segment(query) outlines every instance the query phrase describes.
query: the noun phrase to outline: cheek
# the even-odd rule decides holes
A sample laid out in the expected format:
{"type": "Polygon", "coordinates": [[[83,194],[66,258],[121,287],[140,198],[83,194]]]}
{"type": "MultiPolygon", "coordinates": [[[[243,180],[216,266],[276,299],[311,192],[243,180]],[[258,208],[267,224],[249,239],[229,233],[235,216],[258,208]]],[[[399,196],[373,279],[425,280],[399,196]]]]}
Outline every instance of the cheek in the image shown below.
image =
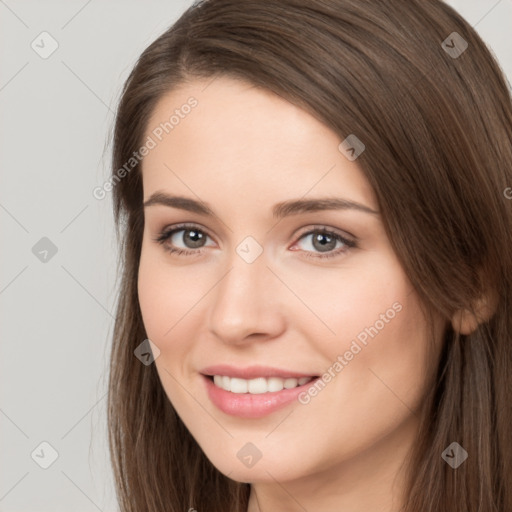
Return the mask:
{"type": "Polygon", "coordinates": [[[312,268],[293,273],[286,269],[281,272],[285,280],[309,310],[297,301],[295,307],[286,310],[294,319],[295,325],[300,326],[307,337],[314,341],[316,347],[329,354],[331,359],[333,349],[343,352],[348,349],[353,339],[358,339],[362,345],[378,332],[380,338],[384,332],[392,338],[396,335],[398,326],[407,314],[415,316],[418,311],[408,308],[409,313],[405,314],[403,308],[408,301],[412,288],[401,268],[392,254],[383,251],[359,255],[346,265],[335,268],[320,269],[312,268]]]}
{"type": "Polygon", "coordinates": [[[172,311],[172,304],[168,303],[173,295],[165,293],[165,287],[157,284],[161,282],[161,270],[157,265],[153,264],[151,256],[143,249],[141,255],[138,277],[138,294],[140,307],[144,325],[149,338],[159,339],[169,327],[164,325],[164,311],[171,307],[172,311]]]}
{"type": "Polygon", "coordinates": [[[146,249],[143,245],[138,274],[138,295],[142,317],[148,336],[162,341],[171,339],[175,325],[179,325],[180,319],[191,310],[201,295],[194,282],[187,273],[186,268],[182,271],[165,263],[166,253],[161,249],[146,249]]]}
{"type": "Polygon", "coordinates": [[[396,418],[404,418],[418,407],[424,392],[424,386],[429,367],[427,347],[429,343],[427,325],[416,296],[396,288],[391,296],[385,295],[385,300],[367,305],[364,314],[360,313],[360,324],[350,323],[350,329],[337,348],[336,354],[331,352],[330,358],[334,361],[341,355],[343,368],[340,372],[341,378],[336,379],[337,394],[339,401],[352,410],[362,424],[372,419],[378,410],[380,427],[393,426],[396,418]]]}
{"type": "Polygon", "coordinates": [[[160,350],[160,355],[155,361],[155,365],[165,392],[172,403],[181,410],[186,409],[186,397],[182,397],[181,388],[176,382],[183,382],[184,369],[190,349],[190,331],[186,332],[192,324],[195,312],[192,306],[197,299],[190,286],[185,286],[185,275],[164,262],[166,254],[162,250],[146,249],[143,245],[139,267],[138,278],[138,296],[142,318],[147,336],[160,350]]]}
{"type": "Polygon", "coordinates": [[[313,336],[313,327],[307,331],[315,342],[316,351],[321,352],[334,378],[335,400],[361,415],[362,422],[368,420],[367,412],[383,405],[396,414],[404,407],[400,399],[413,408],[420,398],[428,368],[427,352],[428,346],[427,325],[418,296],[393,255],[384,254],[381,258],[375,258],[356,270],[350,269],[338,275],[333,273],[330,280],[309,280],[313,285],[309,291],[310,305],[331,331],[331,335],[313,336]]]}

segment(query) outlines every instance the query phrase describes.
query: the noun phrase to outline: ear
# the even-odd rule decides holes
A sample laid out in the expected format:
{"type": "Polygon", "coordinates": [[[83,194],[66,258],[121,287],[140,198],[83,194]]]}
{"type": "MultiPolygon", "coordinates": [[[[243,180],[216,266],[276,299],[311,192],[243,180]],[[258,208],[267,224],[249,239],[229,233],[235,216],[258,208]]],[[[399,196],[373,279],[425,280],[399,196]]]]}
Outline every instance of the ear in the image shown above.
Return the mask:
{"type": "Polygon", "coordinates": [[[455,331],[465,335],[469,335],[477,329],[478,325],[490,319],[496,310],[497,304],[497,299],[496,294],[492,296],[489,294],[478,299],[473,305],[472,309],[461,309],[455,312],[452,318],[452,326],[455,331]]]}

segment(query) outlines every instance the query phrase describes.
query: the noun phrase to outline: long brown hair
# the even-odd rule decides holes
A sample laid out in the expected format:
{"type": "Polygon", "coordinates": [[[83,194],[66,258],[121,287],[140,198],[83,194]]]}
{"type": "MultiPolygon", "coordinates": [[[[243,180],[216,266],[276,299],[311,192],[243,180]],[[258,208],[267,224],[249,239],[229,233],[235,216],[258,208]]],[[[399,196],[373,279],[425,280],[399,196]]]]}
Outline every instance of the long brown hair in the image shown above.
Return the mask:
{"type": "Polygon", "coordinates": [[[206,0],[195,4],[143,52],[124,85],[115,123],[111,185],[115,219],[122,250],[121,279],[112,346],[108,402],[109,443],[118,499],[122,512],[183,512],[192,507],[199,511],[246,512],[250,485],[229,480],[211,464],[179,418],[162,387],[154,364],[145,366],[133,354],[146,336],[137,295],[137,278],[144,222],[140,161],[125,165],[144,143],[143,137],[156,102],[173,88],[196,78],[235,77],[269,90],[309,112],[342,137],[354,134],[366,145],[357,162],[376,193],[388,237],[407,275],[428,310],[447,320],[441,355],[433,364],[432,377],[426,384],[418,440],[408,461],[409,477],[404,512],[502,512],[512,510],[512,202],[506,192],[512,185],[512,100],[503,71],[477,33],[455,10],[438,0],[206,0]],[[476,301],[491,294],[495,297],[494,308],[472,333],[462,334],[449,323],[455,311],[473,309],[476,301]],[[469,459],[455,470],[442,459],[442,452],[454,441],[467,451],[469,459]]]}

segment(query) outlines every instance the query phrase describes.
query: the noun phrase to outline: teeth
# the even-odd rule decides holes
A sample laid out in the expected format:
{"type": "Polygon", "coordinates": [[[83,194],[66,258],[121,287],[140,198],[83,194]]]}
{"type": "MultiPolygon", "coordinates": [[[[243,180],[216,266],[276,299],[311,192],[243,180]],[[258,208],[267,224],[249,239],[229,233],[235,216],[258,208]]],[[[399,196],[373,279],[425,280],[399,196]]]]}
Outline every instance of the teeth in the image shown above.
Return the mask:
{"type": "Polygon", "coordinates": [[[313,377],[291,378],[284,379],[275,377],[267,378],[260,377],[248,380],[239,378],[215,375],[214,378],[214,384],[218,387],[231,392],[240,394],[244,393],[257,394],[280,391],[284,389],[291,389],[305,384],[313,379],[313,377]]]}

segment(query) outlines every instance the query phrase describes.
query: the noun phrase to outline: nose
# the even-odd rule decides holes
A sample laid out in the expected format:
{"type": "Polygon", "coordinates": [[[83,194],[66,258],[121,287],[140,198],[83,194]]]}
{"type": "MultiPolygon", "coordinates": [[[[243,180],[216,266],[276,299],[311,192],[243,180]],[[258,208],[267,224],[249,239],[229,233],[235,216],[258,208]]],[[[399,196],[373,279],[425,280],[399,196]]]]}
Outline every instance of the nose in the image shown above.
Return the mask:
{"type": "Polygon", "coordinates": [[[285,329],[284,305],[281,301],[284,286],[268,267],[264,252],[255,261],[248,263],[233,250],[233,255],[228,259],[226,269],[217,285],[211,292],[208,323],[210,332],[223,342],[236,345],[258,340],[262,341],[276,337],[285,329]]]}

